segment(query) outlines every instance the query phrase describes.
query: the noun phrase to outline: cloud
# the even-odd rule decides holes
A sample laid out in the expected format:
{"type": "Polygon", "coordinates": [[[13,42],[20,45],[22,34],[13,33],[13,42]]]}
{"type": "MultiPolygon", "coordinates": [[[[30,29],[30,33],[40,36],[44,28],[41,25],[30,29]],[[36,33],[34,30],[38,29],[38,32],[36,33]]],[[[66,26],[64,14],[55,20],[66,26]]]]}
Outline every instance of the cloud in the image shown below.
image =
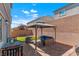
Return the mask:
{"type": "Polygon", "coordinates": [[[26,14],[30,14],[30,12],[26,10],[22,10],[22,12],[26,14]]]}
{"type": "Polygon", "coordinates": [[[39,12],[36,10],[32,9],[28,11],[26,10],[22,10],[23,13],[29,15],[39,12]]]}
{"type": "Polygon", "coordinates": [[[19,17],[16,15],[14,15],[14,17],[19,17]]]}
{"type": "Polygon", "coordinates": [[[18,26],[22,24],[26,25],[27,22],[29,22],[29,20],[23,19],[16,19],[18,20],[13,20],[11,26],[13,28],[18,26]]]}
{"type": "Polygon", "coordinates": [[[32,18],[37,18],[38,16],[38,14],[32,14],[32,18]]]}
{"type": "Polygon", "coordinates": [[[22,24],[26,25],[28,22],[34,20],[34,19],[38,18],[39,15],[37,14],[31,14],[30,18],[22,18],[12,19],[12,22],[11,27],[13,28],[18,26],[22,24]]]}
{"type": "Polygon", "coordinates": [[[18,26],[22,24],[26,25],[28,22],[33,20],[37,18],[38,18],[39,14],[35,12],[37,12],[37,11],[33,9],[29,10],[31,11],[23,10],[22,11],[23,13],[27,15],[30,15],[24,18],[24,16],[22,17],[17,17],[17,15],[14,16],[18,18],[14,18],[12,19],[12,23],[11,27],[13,28],[18,26]]]}
{"type": "Polygon", "coordinates": [[[30,11],[31,13],[35,13],[39,11],[32,9],[30,11]]]}

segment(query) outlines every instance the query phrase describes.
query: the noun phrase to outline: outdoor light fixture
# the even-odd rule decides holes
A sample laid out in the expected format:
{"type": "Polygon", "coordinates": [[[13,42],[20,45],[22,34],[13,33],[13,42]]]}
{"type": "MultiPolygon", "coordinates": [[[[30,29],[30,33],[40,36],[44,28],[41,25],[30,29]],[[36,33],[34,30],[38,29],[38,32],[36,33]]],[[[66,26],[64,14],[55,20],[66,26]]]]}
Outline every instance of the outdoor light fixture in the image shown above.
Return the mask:
{"type": "Polygon", "coordinates": [[[5,20],[6,23],[8,23],[8,20],[5,20]]]}

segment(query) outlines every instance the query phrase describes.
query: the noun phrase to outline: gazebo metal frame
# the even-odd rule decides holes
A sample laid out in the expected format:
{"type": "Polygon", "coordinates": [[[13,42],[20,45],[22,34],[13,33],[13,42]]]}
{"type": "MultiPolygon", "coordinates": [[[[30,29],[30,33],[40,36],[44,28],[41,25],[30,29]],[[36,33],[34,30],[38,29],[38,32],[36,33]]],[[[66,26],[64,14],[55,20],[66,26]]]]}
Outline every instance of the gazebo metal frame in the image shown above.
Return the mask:
{"type": "Polygon", "coordinates": [[[41,28],[41,36],[43,33],[43,28],[53,28],[55,32],[55,36],[54,40],[56,40],[56,27],[57,26],[48,24],[42,23],[35,23],[27,25],[28,28],[35,28],[35,52],[37,49],[37,39],[38,39],[37,37],[38,33],[37,35],[38,31],[37,33],[38,28],[41,28]]]}

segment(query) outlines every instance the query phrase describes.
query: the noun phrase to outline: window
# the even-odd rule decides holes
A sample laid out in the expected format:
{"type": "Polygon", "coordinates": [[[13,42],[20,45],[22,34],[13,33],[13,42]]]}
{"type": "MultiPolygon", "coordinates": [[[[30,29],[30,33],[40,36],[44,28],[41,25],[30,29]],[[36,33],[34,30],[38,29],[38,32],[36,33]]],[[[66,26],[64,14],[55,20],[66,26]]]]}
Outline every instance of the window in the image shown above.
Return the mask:
{"type": "Polygon", "coordinates": [[[62,11],[60,12],[61,16],[64,16],[66,11],[62,11]]]}

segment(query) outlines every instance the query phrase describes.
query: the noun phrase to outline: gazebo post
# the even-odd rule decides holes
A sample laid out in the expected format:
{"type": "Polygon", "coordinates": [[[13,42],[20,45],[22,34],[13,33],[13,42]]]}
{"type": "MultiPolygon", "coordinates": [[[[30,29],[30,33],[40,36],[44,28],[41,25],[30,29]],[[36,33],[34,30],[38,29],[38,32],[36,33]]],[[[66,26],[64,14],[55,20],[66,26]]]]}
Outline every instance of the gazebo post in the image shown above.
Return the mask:
{"type": "MultiPolygon", "coordinates": [[[[43,29],[44,28],[40,27],[41,31],[41,37],[43,35],[43,29]]],[[[41,39],[42,39],[43,38],[41,38],[41,39]]],[[[42,40],[41,41],[42,43],[42,40]]]]}
{"type": "Polygon", "coordinates": [[[43,28],[41,26],[41,37],[43,34],[43,28]]]}
{"type": "Polygon", "coordinates": [[[38,29],[36,25],[35,28],[35,52],[36,54],[37,46],[37,29],[38,29]]]}
{"type": "Polygon", "coordinates": [[[55,34],[54,43],[56,42],[56,27],[55,25],[54,30],[55,34]]]}
{"type": "Polygon", "coordinates": [[[55,41],[56,39],[56,25],[55,27],[55,41]]]}

